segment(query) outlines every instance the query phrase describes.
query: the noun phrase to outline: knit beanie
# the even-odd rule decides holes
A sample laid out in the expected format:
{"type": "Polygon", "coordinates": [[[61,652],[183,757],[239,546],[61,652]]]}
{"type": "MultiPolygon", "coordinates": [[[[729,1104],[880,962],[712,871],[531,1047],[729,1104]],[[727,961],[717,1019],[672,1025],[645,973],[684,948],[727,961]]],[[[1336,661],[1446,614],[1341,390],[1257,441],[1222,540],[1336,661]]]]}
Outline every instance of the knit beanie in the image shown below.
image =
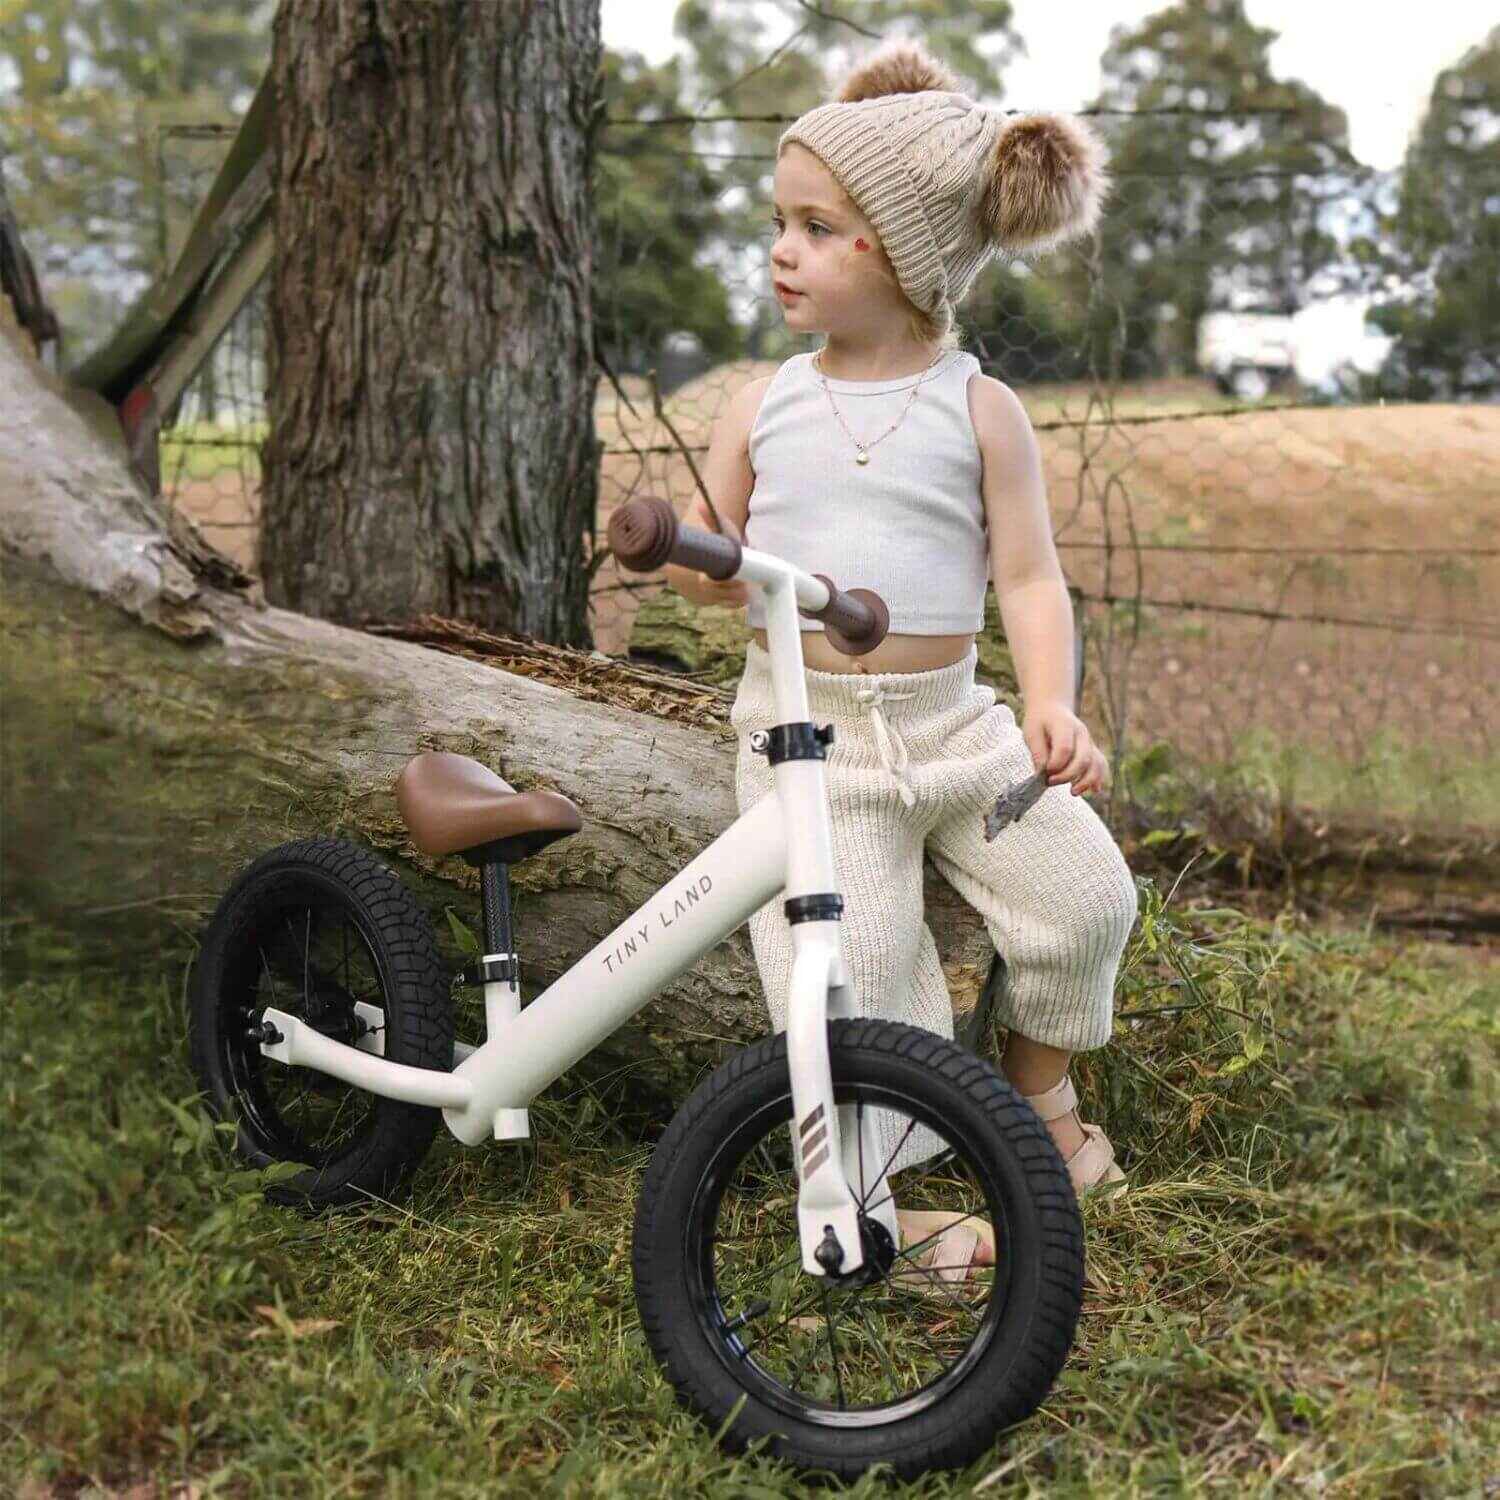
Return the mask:
{"type": "Polygon", "coordinates": [[[960,88],[958,77],[917,43],[900,38],[879,48],[850,73],[834,100],[801,114],[780,136],[776,154],[795,141],[817,155],[877,232],[903,291],[915,306],[937,317],[945,333],[979,270],[997,253],[1044,252],[1093,232],[1112,184],[1105,169],[1106,148],[1093,130],[1074,115],[1036,112],[1008,118],[978,103],[960,88]]]}

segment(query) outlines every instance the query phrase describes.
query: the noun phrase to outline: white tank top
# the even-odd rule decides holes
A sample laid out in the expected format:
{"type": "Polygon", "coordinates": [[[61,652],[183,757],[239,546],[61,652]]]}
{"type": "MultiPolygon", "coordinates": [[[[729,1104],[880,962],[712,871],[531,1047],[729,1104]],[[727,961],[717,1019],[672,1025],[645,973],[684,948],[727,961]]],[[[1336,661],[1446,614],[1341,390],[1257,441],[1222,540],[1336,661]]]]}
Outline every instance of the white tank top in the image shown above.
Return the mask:
{"type": "MultiPolygon", "coordinates": [[[[810,573],[823,573],[842,589],[863,587],[875,590],[889,606],[891,634],[952,635],[981,631],[988,569],[988,533],[981,489],[982,461],[968,406],[967,386],[980,361],[964,350],[946,350],[929,372],[878,381],[826,380],[848,429],[870,449],[868,464],[857,464],[857,449],[831,410],[809,351],[782,363],[766,390],[747,441],[754,479],[744,534],[746,545],[777,555],[810,573]],[[915,382],[922,384],[896,431],[875,442],[901,415],[915,382]]],[[[750,627],[765,629],[764,598],[756,591],[746,609],[750,627]]],[[[801,631],[823,629],[821,623],[799,615],[801,631]]]]}

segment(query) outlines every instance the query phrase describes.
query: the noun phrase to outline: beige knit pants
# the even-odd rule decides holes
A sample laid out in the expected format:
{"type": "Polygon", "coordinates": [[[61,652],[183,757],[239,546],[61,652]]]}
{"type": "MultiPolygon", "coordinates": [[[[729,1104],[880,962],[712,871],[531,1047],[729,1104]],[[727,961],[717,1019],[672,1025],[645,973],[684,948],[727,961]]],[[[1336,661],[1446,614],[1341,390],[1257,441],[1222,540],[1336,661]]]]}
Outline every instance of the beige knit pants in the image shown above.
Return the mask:
{"type": "MultiPolygon", "coordinates": [[[[1048,788],[1023,815],[986,842],[982,820],[999,794],[1037,770],[1012,710],[974,677],[978,650],[944,668],[910,673],[834,673],[805,669],[811,719],[835,727],[825,762],[834,860],[844,905],[839,935],[861,1015],[920,1025],[950,1039],[955,1035],[952,1002],[923,906],[923,848],[946,879],[981,915],[1009,971],[996,1018],[1009,1030],[1060,1049],[1077,1052],[1102,1046],[1112,1034],[1114,981],[1139,908],[1135,881],[1116,843],[1095,810],[1065,784],[1048,788]]],[[[739,736],[735,794],[741,814],[775,788],[767,757],[749,748],[749,734],[775,724],[768,653],[752,639],[729,720],[739,736]]],[[[749,929],[773,1031],[785,1030],[792,952],[790,930],[780,893],[749,917],[749,929]]],[[[918,1126],[891,1170],[928,1159],[943,1148],[930,1130],[918,1126]]],[[[883,1136],[893,1149],[909,1120],[881,1110],[883,1136]]]]}

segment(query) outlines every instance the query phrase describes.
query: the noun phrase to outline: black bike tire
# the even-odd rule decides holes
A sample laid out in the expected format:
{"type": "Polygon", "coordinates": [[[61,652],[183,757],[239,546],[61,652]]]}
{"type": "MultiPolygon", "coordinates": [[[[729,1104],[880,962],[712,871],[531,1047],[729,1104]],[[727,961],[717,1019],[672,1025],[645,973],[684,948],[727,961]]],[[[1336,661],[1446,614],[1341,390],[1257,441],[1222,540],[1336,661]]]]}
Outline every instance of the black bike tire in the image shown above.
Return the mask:
{"type": "Polygon", "coordinates": [[[638,1197],[632,1251],[637,1306],[645,1334],[680,1403],[716,1432],[744,1399],[743,1409],[719,1440],[728,1453],[743,1453],[755,1439],[768,1438],[764,1451],[804,1469],[852,1480],[880,1462],[905,1481],[934,1470],[962,1468],[986,1452],[1000,1432],[1029,1417],[1043,1401],[1069,1355],[1081,1306],[1084,1268],[1082,1223],[1077,1198],[1056,1146],[1035,1113],[991,1064],[931,1031],[898,1023],[865,1019],[832,1021],[828,1030],[833,1080],[897,1081],[937,1105],[977,1152],[995,1159],[1007,1180],[1007,1211],[1013,1204],[1011,1254],[1032,1269],[1030,1313],[1023,1336],[993,1343],[964,1383],[925,1412],[875,1428],[837,1431],[786,1417],[738,1383],[701,1328],[690,1305],[685,1262],[699,1250],[684,1244],[692,1197],[715,1150],[747,1116],[791,1091],[784,1031],[737,1052],[704,1080],[683,1105],[658,1143],[638,1197]]]}
{"type": "MultiPolygon", "coordinates": [[[[251,1166],[266,1167],[279,1158],[247,1134],[220,1051],[218,999],[228,950],[237,932],[278,881],[307,884],[347,902],[373,946],[382,974],[386,1023],[384,1056],[393,1062],[448,1072],[453,1066],[454,1025],[449,976],[441,960],[429,917],[393,870],[365,848],[342,839],[310,838],[292,841],[265,852],[244,869],[222,897],[193,960],[188,989],[188,1029],[191,1064],[211,1116],[218,1120],[238,1120],[234,1153],[251,1166]]],[[[363,1144],[319,1169],[309,1169],[265,1189],[272,1201],[318,1211],[369,1202],[372,1196],[396,1201],[408,1192],[412,1173],[427,1151],[442,1120],[439,1109],[374,1095],[374,1127],[363,1144]]]]}

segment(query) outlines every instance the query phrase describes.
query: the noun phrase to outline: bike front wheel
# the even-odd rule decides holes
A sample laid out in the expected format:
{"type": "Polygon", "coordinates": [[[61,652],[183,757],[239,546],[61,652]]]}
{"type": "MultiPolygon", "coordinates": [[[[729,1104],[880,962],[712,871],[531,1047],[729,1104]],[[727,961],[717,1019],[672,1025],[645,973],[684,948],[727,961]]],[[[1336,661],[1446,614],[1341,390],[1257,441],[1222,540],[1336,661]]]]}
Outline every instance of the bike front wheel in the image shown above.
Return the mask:
{"type": "Polygon", "coordinates": [[[646,1337],[683,1403],[734,1453],[765,1437],[765,1451],[799,1466],[851,1479],[884,1462],[902,1479],[967,1465],[1040,1405],[1067,1359],[1083,1297],[1083,1229],[1077,1199],[1058,1151],[1036,1114],[992,1065],[929,1030],[879,1020],[837,1020],[828,1026],[830,1062],[848,1179],[857,1199],[865,1265],[844,1277],[804,1273],[795,1211],[799,1184],[792,1143],[793,1111],[785,1032],[746,1048],[713,1072],[684,1103],[655,1149],[638,1201],[632,1250],[636,1298],[646,1337]],[[994,1261],[951,1279],[919,1268],[933,1250],[926,1235],[907,1241],[893,1208],[938,1214],[929,1224],[987,1219],[994,1235],[994,1261]],[[918,1128],[932,1155],[890,1171],[918,1128]]]}

